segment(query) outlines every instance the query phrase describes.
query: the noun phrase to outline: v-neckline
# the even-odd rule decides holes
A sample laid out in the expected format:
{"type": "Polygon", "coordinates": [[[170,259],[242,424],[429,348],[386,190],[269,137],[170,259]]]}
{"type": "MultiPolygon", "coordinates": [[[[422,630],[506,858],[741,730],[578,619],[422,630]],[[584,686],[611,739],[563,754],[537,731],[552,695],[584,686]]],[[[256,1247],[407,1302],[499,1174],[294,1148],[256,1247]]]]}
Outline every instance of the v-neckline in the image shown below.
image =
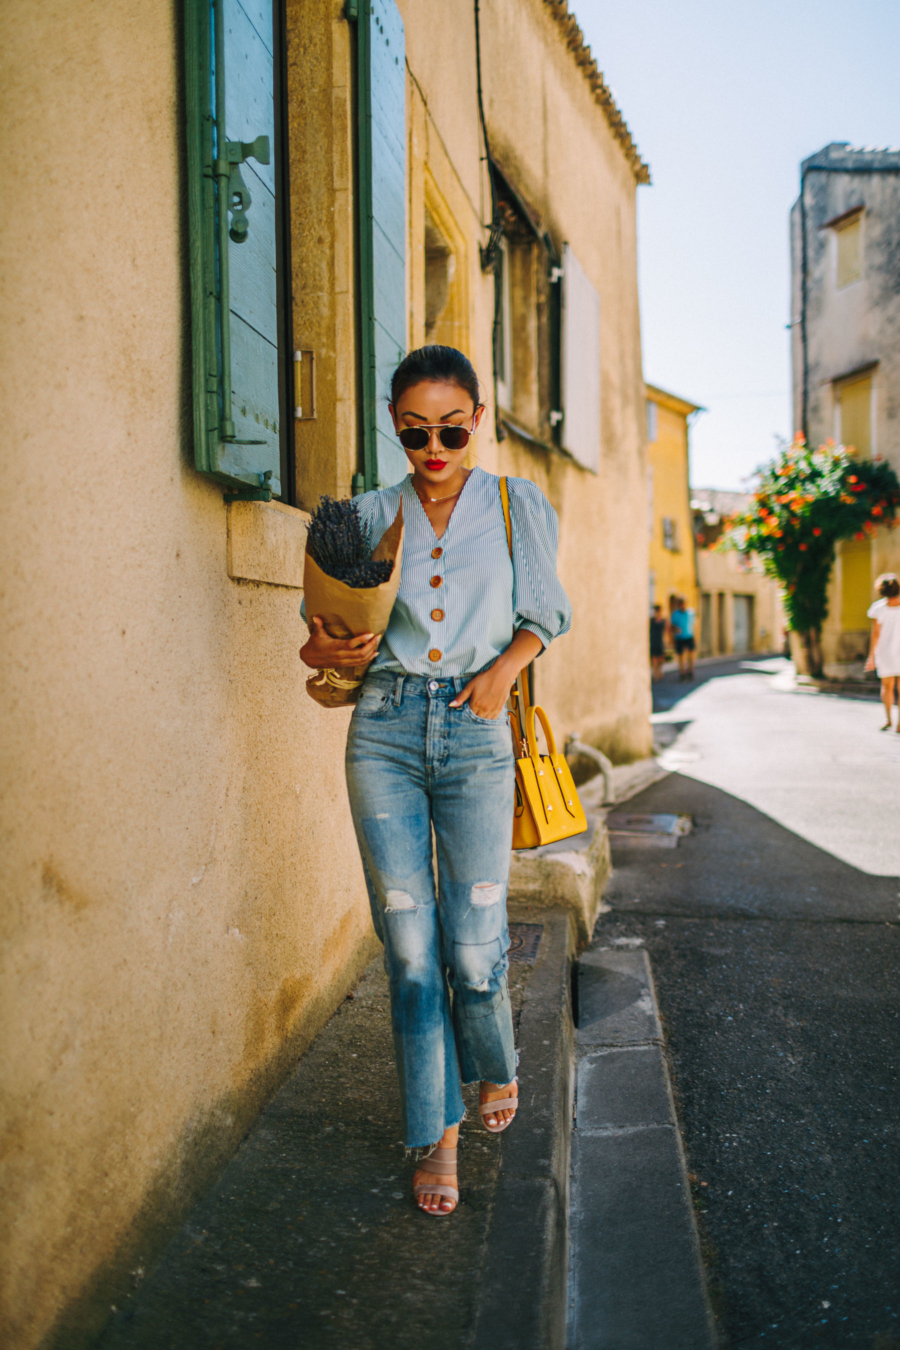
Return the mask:
{"type": "Polygon", "coordinates": [[[408,475],[409,487],[428,526],[435,540],[439,543],[446,539],[466,489],[474,474],[478,473],[478,466],[474,466],[469,472],[462,487],[442,533],[438,535],[413,484],[413,474],[408,475]]]}

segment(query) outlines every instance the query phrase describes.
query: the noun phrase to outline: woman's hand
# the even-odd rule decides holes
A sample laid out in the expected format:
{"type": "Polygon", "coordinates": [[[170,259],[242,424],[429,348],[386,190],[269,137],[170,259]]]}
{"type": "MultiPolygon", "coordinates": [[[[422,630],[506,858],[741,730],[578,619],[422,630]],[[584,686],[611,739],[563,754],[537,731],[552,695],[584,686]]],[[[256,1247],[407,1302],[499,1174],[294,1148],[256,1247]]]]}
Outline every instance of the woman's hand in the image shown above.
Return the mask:
{"type": "Polygon", "coordinates": [[[503,654],[488,669],[473,677],[448,705],[452,708],[458,708],[468,701],[471,711],[480,718],[494,720],[500,715],[509,695],[510,690],[520,672],[544,648],[540,638],[529,630],[521,629],[503,654]]]}
{"type": "Polygon", "coordinates": [[[307,666],[317,669],[335,669],[367,665],[375,658],[381,638],[368,632],[348,639],[338,639],[330,637],[325,630],[322,619],[315,615],[311,621],[309,639],[300,650],[300,657],[307,666]]]}
{"type": "Polygon", "coordinates": [[[495,720],[500,714],[509,696],[511,687],[515,680],[515,674],[511,678],[504,670],[499,659],[487,670],[474,677],[456,696],[449,706],[453,708],[458,708],[468,701],[472,712],[483,719],[495,720]]]}

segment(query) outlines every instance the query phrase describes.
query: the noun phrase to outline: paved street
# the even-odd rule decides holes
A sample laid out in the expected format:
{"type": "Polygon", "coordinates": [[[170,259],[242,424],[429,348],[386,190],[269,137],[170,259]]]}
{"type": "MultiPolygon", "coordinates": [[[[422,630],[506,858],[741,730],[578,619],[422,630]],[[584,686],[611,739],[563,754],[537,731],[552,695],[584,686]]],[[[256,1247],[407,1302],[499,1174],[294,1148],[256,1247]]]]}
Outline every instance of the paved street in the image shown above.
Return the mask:
{"type": "Polygon", "coordinates": [[[896,824],[900,736],[879,732],[881,708],[876,701],[796,691],[787,663],[779,661],[707,665],[694,686],[667,679],[657,689],[657,727],[671,775],[632,800],[631,810],[690,814],[695,828],[676,848],[620,850],[597,937],[643,941],[651,957],[715,1307],[725,1345],[882,1350],[900,1348],[900,1129],[900,983],[900,839],[896,824]]]}

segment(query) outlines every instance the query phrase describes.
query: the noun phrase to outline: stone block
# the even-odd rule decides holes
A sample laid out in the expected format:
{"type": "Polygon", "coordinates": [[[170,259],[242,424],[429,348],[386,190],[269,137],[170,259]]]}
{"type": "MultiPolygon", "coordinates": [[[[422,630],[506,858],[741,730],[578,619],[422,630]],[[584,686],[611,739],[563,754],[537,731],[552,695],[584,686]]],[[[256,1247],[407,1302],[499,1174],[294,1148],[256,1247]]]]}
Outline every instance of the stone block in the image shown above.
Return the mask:
{"type": "Polygon", "coordinates": [[[235,501],[228,504],[228,573],[231,578],[302,589],[308,514],[292,507],[276,502],[235,501]]]}
{"type": "Polygon", "coordinates": [[[510,902],[519,901],[538,908],[566,909],[571,915],[579,944],[588,943],[600,911],[603,889],[611,870],[608,834],[602,816],[589,814],[587,831],[580,835],[532,850],[513,852],[509,888],[510,902]]]}
{"type": "Polygon", "coordinates": [[[576,1130],[573,1144],[575,1184],[571,1220],[573,1234],[571,1350],[713,1350],[716,1340],[704,1286],[700,1255],[676,1128],[664,1126],[618,1133],[592,1134],[576,1130]]]}
{"type": "Polygon", "coordinates": [[[611,1048],[583,1056],[578,1064],[577,1077],[577,1120],[579,1129],[613,1130],[662,1125],[674,1125],[675,1121],[661,1048],[655,1045],[624,1048],[611,1048]]]}
{"type": "Polygon", "coordinates": [[[578,988],[578,1044],[583,1047],[629,1045],[661,1040],[661,1031],[656,1006],[648,957],[644,950],[619,950],[603,948],[586,952],[579,961],[578,988]]]}

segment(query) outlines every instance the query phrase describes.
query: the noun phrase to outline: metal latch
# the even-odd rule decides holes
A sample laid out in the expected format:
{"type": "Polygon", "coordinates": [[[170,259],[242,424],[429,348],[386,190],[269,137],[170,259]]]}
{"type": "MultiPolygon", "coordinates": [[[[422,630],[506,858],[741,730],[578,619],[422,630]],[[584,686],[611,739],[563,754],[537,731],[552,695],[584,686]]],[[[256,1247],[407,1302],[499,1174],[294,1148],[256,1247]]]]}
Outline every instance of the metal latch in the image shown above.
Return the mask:
{"type": "Polygon", "coordinates": [[[253,142],[227,141],[225,145],[225,158],[216,162],[215,173],[220,182],[227,177],[227,185],[225,189],[225,202],[227,211],[231,213],[229,236],[234,243],[239,244],[245,241],[249,232],[249,222],[246,214],[253,201],[240,172],[239,165],[252,158],[262,165],[270,165],[270,143],[267,135],[260,135],[253,142]]]}

